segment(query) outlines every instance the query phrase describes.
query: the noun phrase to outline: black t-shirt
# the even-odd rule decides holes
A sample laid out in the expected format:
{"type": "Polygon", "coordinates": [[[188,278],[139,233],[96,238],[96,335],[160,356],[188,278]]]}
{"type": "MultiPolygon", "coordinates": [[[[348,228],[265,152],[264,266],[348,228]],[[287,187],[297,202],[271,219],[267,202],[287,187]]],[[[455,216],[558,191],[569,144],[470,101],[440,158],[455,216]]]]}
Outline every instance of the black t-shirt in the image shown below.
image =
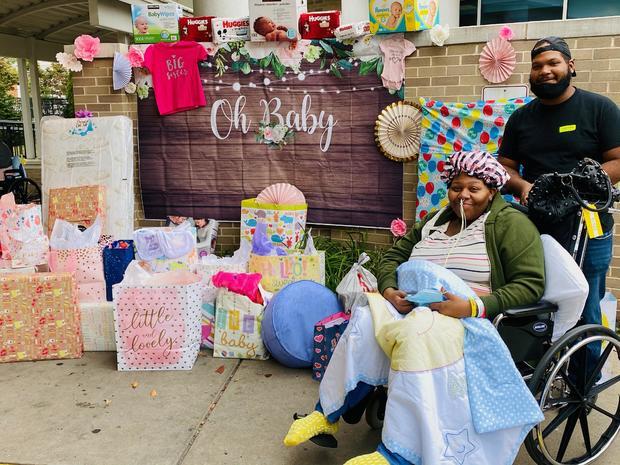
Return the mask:
{"type": "MultiPolygon", "coordinates": [[[[534,182],[540,175],[553,172],[564,173],[570,172],[582,159],[588,157],[602,163],[602,153],[620,146],[620,110],[616,104],[607,97],[576,88],[574,95],[560,105],[545,105],[536,99],[516,110],[508,120],[499,150],[499,155],[517,161],[523,168],[522,177],[529,182],[534,182]]],[[[601,219],[604,230],[608,231],[614,223],[611,214],[602,214],[601,219]]]]}

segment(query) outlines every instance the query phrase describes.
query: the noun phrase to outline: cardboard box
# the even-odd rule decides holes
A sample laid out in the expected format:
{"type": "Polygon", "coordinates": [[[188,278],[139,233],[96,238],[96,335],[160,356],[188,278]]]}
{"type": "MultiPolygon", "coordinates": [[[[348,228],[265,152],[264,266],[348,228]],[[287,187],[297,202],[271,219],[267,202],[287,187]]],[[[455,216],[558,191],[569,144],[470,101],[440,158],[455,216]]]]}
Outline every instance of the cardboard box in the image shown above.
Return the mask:
{"type": "Polygon", "coordinates": [[[389,33],[426,30],[439,23],[439,0],[369,0],[369,14],[371,25],[371,33],[389,33]]]}
{"type": "Polygon", "coordinates": [[[295,41],[301,38],[299,27],[299,19],[302,13],[307,12],[307,0],[249,0],[250,30],[250,36],[252,41],[260,42],[271,41],[295,41]]]}
{"type": "Polygon", "coordinates": [[[77,304],[75,282],[70,273],[37,273],[35,274],[14,274],[0,275],[0,362],[7,362],[50,359],[79,358],[82,354],[82,341],[79,310],[77,304]]]}
{"type": "Polygon", "coordinates": [[[203,42],[212,42],[213,40],[211,20],[216,16],[203,16],[199,17],[185,17],[179,19],[179,31],[181,40],[203,42]]]}
{"type": "Polygon", "coordinates": [[[248,17],[244,17],[240,18],[214,18],[211,20],[213,41],[216,43],[222,43],[236,41],[246,41],[250,39],[249,27],[250,22],[248,17]]]}
{"type": "Polygon", "coordinates": [[[168,4],[131,5],[134,39],[134,43],[139,44],[166,42],[175,42],[179,40],[179,19],[182,13],[181,6],[174,3],[168,4]]]}
{"type": "Polygon", "coordinates": [[[309,40],[316,39],[335,38],[335,31],[340,25],[340,11],[334,10],[329,11],[314,12],[306,13],[302,13],[299,20],[299,28],[303,39],[307,39],[309,40]]]}

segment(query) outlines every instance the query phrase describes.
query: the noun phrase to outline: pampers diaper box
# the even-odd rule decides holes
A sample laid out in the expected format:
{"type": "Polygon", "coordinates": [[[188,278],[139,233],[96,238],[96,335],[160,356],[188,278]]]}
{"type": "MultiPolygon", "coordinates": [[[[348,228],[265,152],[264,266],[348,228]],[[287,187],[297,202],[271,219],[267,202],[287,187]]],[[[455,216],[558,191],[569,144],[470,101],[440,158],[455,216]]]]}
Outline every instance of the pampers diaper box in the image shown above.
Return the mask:
{"type": "Polygon", "coordinates": [[[251,41],[263,42],[268,41],[295,41],[301,38],[298,22],[301,14],[307,12],[307,0],[249,0],[250,30],[251,41]]]}
{"type": "Polygon", "coordinates": [[[179,31],[178,22],[182,12],[180,5],[173,3],[167,4],[132,5],[132,18],[134,38],[134,43],[139,44],[146,44],[162,42],[175,42],[179,40],[179,31]]]}
{"type": "Polygon", "coordinates": [[[439,23],[439,0],[369,0],[369,18],[371,23],[370,27],[372,33],[389,33],[415,31],[419,31],[429,29],[439,23]]]}

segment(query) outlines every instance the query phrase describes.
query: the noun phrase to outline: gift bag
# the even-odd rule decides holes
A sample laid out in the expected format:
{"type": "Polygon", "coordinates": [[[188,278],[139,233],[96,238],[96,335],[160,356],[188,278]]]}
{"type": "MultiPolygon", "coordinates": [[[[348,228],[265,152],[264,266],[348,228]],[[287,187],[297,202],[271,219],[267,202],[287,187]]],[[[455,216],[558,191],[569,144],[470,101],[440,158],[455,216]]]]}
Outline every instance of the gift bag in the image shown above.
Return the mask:
{"type": "Polygon", "coordinates": [[[56,219],[61,219],[80,226],[87,227],[91,226],[97,217],[101,218],[103,223],[105,222],[106,210],[106,206],[105,202],[106,194],[104,185],[92,185],[84,186],[50,189],[49,194],[49,204],[47,222],[47,228],[48,236],[52,232],[56,219]]]}
{"type": "Polygon", "coordinates": [[[137,254],[136,258],[144,268],[153,273],[161,273],[171,271],[183,270],[194,271],[198,258],[196,244],[196,229],[186,222],[177,227],[145,228],[136,230],[133,235],[137,254]]]}
{"type": "Polygon", "coordinates": [[[352,309],[359,306],[363,306],[369,304],[365,292],[377,292],[377,279],[372,273],[362,266],[371,259],[366,253],[362,253],[357,261],[346,274],[338,285],[336,291],[342,303],[346,313],[350,313],[352,309]]]}
{"type": "Polygon", "coordinates": [[[307,208],[307,204],[297,205],[281,205],[262,203],[257,202],[256,199],[247,199],[242,201],[241,208],[241,238],[251,240],[252,236],[259,221],[264,222],[268,225],[267,232],[268,236],[274,244],[289,249],[294,248],[303,237],[303,233],[306,224],[307,208]]]}
{"type": "Polygon", "coordinates": [[[202,302],[201,311],[202,315],[201,324],[201,347],[212,349],[214,348],[215,316],[216,301],[219,289],[210,285],[205,285],[203,282],[202,295],[202,302]]]}
{"type": "Polygon", "coordinates": [[[13,193],[2,196],[0,200],[0,239],[2,259],[11,261],[11,267],[23,267],[47,264],[49,249],[49,241],[43,230],[41,218],[41,206],[34,204],[15,204],[13,193]]]}
{"type": "Polygon", "coordinates": [[[313,379],[320,381],[322,378],[338,341],[349,323],[350,315],[343,312],[338,312],[318,322],[314,328],[313,349],[313,379]]]}
{"type": "Polygon", "coordinates": [[[123,279],[125,271],[128,266],[134,258],[134,245],[133,240],[126,240],[124,241],[115,241],[103,249],[102,255],[103,259],[104,274],[106,286],[106,300],[111,302],[113,300],[112,287],[115,284],[120,283],[123,279]]]}
{"type": "Polygon", "coordinates": [[[217,296],[215,318],[214,357],[231,358],[254,359],[264,360],[269,357],[261,336],[261,323],[264,309],[262,305],[254,303],[247,297],[222,289],[217,296]]]}
{"type": "Polygon", "coordinates": [[[133,261],[127,268],[123,282],[113,285],[115,330],[117,353],[117,365],[119,371],[136,370],[191,370],[199,352],[201,340],[201,310],[202,290],[199,276],[184,270],[161,273],[151,273],[141,267],[137,261],[133,261]]]}
{"type": "Polygon", "coordinates": [[[277,292],[288,284],[302,280],[310,280],[321,284],[325,284],[325,255],[324,251],[319,251],[313,254],[307,254],[297,251],[290,251],[288,255],[284,256],[263,256],[251,254],[248,266],[249,273],[260,273],[262,277],[261,284],[265,290],[272,292],[277,292]]]}
{"type": "Polygon", "coordinates": [[[78,292],[78,299],[80,303],[96,303],[105,301],[105,282],[101,252],[98,246],[79,249],[51,249],[50,254],[49,264],[51,272],[69,272],[74,274],[76,280],[78,292]]]}

